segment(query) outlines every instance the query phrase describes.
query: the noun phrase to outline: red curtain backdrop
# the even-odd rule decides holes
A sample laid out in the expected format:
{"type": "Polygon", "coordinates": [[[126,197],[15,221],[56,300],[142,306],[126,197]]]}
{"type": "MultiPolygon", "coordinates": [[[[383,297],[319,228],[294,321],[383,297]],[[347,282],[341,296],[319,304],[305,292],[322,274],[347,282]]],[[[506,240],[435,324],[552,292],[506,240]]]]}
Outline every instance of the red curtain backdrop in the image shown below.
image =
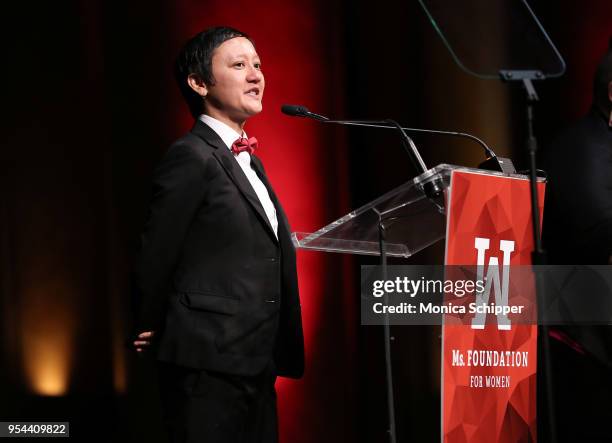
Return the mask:
{"type": "Polygon", "coordinates": [[[609,42],[612,37],[612,2],[605,0],[593,0],[586,2],[575,0],[563,0],[552,5],[546,1],[540,0],[531,2],[537,15],[566,62],[567,68],[565,75],[557,80],[548,80],[536,86],[542,91],[538,112],[539,126],[546,126],[546,132],[542,135],[549,136],[559,132],[567,125],[577,120],[587,112],[592,102],[592,86],[596,67],[608,48],[609,42]]]}
{"type": "Polygon", "coordinates": [[[552,35],[554,40],[562,45],[562,54],[565,58],[568,66],[565,81],[572,84],[566,89],[567,111],[569,117],[576,119],[585,114],[592,101],[592,84],[596,67],[607,50],[609,42],[612,37],[612,3],[608,0],[592,0],[587,3],[567,0],[561,7],[567,12],[563,16],[562,22],[558,24],[560,28],[556,35],[552,35]]]}

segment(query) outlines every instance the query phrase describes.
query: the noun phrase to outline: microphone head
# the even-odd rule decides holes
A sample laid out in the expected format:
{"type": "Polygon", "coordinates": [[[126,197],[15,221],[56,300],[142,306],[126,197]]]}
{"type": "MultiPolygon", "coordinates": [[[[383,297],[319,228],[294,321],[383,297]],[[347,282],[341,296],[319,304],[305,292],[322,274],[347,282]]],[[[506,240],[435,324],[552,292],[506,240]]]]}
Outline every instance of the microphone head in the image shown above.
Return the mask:
{"type": "Polygon", "coordinates": [[[281,111],[285,114],[291,116],[307,117],[310,113],[308,109],[306,107],[298,105],[292,105],[286,104],[281,106],[281,111]]]}

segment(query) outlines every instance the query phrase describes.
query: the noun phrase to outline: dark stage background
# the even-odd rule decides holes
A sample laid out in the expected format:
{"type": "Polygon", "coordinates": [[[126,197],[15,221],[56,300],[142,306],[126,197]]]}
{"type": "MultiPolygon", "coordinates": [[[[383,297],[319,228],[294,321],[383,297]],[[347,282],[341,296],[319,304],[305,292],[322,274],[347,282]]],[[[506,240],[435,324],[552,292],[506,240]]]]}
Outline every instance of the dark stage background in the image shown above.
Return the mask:
{"type": "MultiPolygon", "coordinates": [[[[247,125],[247,132],[257,136],[262,147],[259,152],[295,231],[311,232],[415,175],[395,134],[365,129],[343,130],[283,116],[278,109],[282,103],[300,103],[319,113],[348,118],[393,118],[408,126],[465,131],[476,135],[524,168],[523,92],[517,86],[471,78],[456,67],[416,1],[353,2],[337,0],[234,2],[181,0],[164,2],[77,1],[29,2],[2,7],[3,98],[0,203],[0,420],[70,420],[74,441],[164,442],[152,362],[126,351],[124,342],[131,329],[129,274],[148,203],[152,170],[169,143],[191,127],[191,120],[170,72],[173,60],[184,40],[209,25],[228,24],[248,32],[257,43],[267,81],[264,112],[247,125]]],[[[295,443],[352,441],[383,442],[387,439],[381,328],[359,326],[357,286],[360,266],[373,260],[300,251],[298,260],[307,349],[307,369],[305,379],[278,381],[282,441],[295,443]]],[[[568,65],[566,76],[537,86],[542,101],[537,110],[536,131],[542,144],[590,107],[592,74],[612,32],[612,7],[608,0],[531,2],[568,65]]],[[[439,436],[439,331],[434,328],[395,328],[394,363],[399,441],[435,441],[439,436]]],[[[415,137],[429,166],[444,162],[475,167],[482,152],[474,145],[451,139],[415,137]]],[[[412,258],[413,262],[432,263],[441,261],[442,243],[412,258]]],[[[483,44],[500,44],[488,38],[483,44]]]]}

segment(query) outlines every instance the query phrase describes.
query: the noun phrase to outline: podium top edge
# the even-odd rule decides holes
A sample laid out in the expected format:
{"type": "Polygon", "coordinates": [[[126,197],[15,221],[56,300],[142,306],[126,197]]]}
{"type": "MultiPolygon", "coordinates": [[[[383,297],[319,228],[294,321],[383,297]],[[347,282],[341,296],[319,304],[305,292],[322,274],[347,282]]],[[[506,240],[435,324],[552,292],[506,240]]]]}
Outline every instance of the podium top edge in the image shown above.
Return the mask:
{"type": "MultiPolygon", "coordinates": [[[[467,172],[481,175],[502,177],[506,178],[510,178],[529,181],[529,176],[524,174],[516,174],[518,173],[511,174],[495,171],[486,170],[477,168],[441,163],[411,180],[418,183],[426,180],[434,175],[447,171],[450,172],[454,171],[463,172],[467,172]]],[[[538,177],[537,180],[540,183],[544,183],[548,180],[543,177],[538,177]]]]}

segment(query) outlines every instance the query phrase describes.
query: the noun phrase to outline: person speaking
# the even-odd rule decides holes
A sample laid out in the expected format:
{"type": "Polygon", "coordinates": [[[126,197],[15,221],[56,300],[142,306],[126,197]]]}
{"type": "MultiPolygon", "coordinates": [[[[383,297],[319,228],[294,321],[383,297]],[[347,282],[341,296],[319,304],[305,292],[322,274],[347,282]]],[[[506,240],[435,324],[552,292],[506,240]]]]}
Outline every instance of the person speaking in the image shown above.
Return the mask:
{"type": "Polygon", "coordinates": [[[286,216],[266,176],[262,163],[254,154],[258,148],[258,141],[243,130],[247,120],[261,112],[265,81],[260,58],[250,36],[230,27],[214,27],[197,34],[182,48],[175,65],[176,80],[195,120],[193,128],[171,145],[154,174],[153,193],[135,272],[135,286],[139,302],[136,338],[133,343],[137,353],[149,349],[156,355],[164,417],[172,442],[278,442],[275,382],[277,376],[300,378],[304,370],[304,349],[295,255],[286,216]]]}

